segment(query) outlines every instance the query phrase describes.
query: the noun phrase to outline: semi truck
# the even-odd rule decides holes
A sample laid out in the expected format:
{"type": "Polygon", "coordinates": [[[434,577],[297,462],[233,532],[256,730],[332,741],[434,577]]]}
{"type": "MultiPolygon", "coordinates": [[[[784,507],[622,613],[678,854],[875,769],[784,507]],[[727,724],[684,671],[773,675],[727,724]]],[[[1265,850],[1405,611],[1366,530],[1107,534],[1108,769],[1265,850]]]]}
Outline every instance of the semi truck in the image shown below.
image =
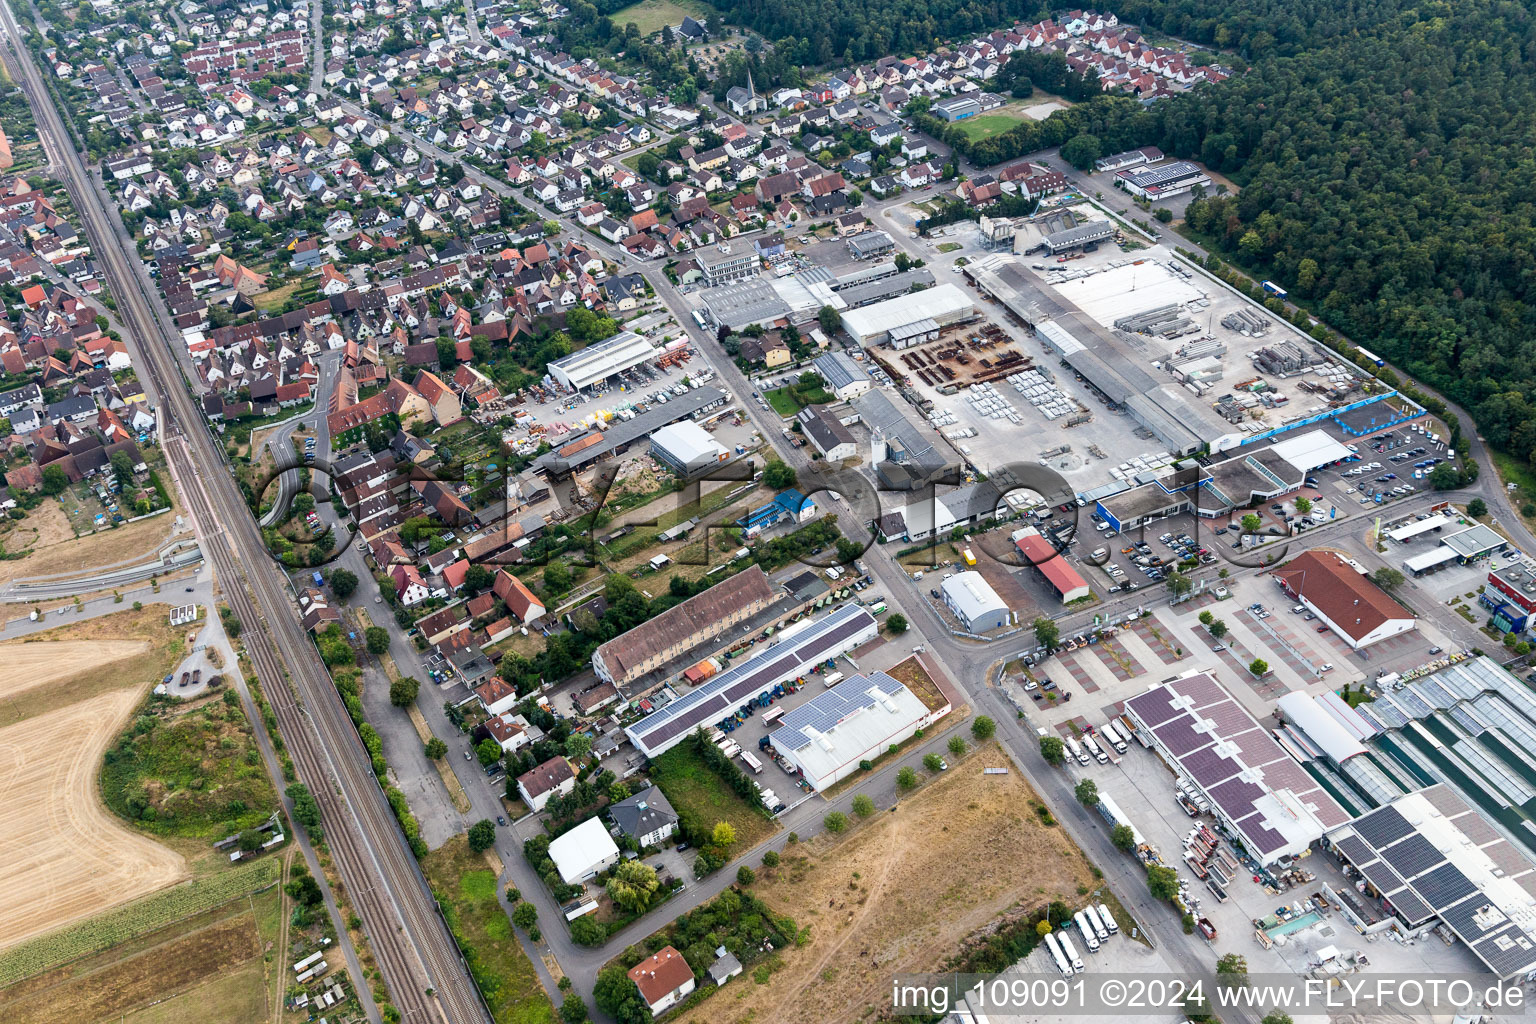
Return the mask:
{"type": "Polygon", "coordinates": [[[1105,723],[1100,732],[1101,736],[1111,744],[1118,753],[1125,754],[1128,748],[1128,742],[1119,732],[1112,721],[1105,723]]]}
{"type": "Polygon", "coordinates": [[[1111,935],[1118,933],[1118,926],[1113,916],[1110,912],[1107,904],[1100,903],[1097,908],[1100,921],[1111,935]]]}
{"type": "Polygon", "coordinates": [[[1065,955],[1056,934],[1052,932],[1045,935],[1045,941],[1058,968],[1063,974],[1068,975],[1075,973],[1070,962],[1065,955]]]}
{"type": "Polygon", "coordinates": [[[1069,736],[1064,739],[1064,744],[1070,756],[1080,764],[1086,766],[1089,762],[1089,755],[1085,753],[1082,747],[1074,737],[1069,736]]]}
{"type": "Polygon", "coordinates": [[[1104,924],[1100,921],[1098,913],[1095,907],[1091,903],[1084,908],[1083,913],[1095,931],[1100,941],[1107,940],[1109,934],[1104,924]]]}
{"type": "Polygon", "coordinates": [[[1098,940],[1094,929],[1088,920],[1085,911],[1078,911],[1072,919],[1080,931],[1085,945],[1090,953],[1098,951],[1099,945],[1098,940]]]}
{"type": "Polygon", "coordinates": [[[756,774],[760,774],[763,770],[763,765],[759,759],[749,752],[742,750],[739,755],[740,759],[756,774]]]}
{"type": "Polygon", "coordinates": [[[1062,933],[1059,938],[1064,956],[1070,963],[1074,973],[1080,973],[1084,971],[1084,965],[1068,935],[1062,933]]]}
{"type": "Polygon", "coordinates": [[[1094,760],[1102,764],[1108,763],[1109,759],[1108,755],[1102,749],[1093,736],[1085,736],[1083,741],[1084,745],[1094,760]]]}

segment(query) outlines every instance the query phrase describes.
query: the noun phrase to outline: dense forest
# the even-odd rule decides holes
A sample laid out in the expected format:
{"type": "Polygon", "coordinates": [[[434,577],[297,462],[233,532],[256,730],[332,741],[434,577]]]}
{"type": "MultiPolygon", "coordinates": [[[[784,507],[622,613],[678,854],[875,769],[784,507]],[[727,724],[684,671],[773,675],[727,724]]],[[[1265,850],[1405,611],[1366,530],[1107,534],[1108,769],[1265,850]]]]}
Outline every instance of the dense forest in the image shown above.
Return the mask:
{"type": "Polygon", "coordinates": [[[1036,0],[712,0],[712,6],[723,12],[727,20],[752,29],[771,40],[788,38],[810,41],[811,63],[822,65],[838,62],[845,64],[872,61],[882,56],[921,53],[1008,26],[1021,19],[1038,20],[1049,8],[1036,0]]]}
{"type": "MultiPolygon", "coordinates": [[[[978,163],[992,164],[1085,136],[1103,153],[1152,143],[1177,156],[1199,159],[1241,186],[1237,196],[1213,195],[1191,203],[1187,216],[1192,233],[1257,276],[1279,280],[1297,299],[1314,304],[1335,327],[1471,409],[1490,443],[1536,462],[1536,368],[1536,209],[1530,186],[1536,178],[1536,1],[1470,0],[1460,3],[1367,0],[1324,6],[1311,0],[1127,0],[1111,5],[1124,20],[1197,42],[1230,47],[1252,67],[1216,88],[1203,88],[1146,107],[1122,97],[1098,97],[1042,122],[1026,122],[1007,133],[972,143],[951,127],[934,125],[978,163]]],[[[1055,71],[1032,57],[1011,62],[1009,72],[1023,82],[1055,71]]]]}

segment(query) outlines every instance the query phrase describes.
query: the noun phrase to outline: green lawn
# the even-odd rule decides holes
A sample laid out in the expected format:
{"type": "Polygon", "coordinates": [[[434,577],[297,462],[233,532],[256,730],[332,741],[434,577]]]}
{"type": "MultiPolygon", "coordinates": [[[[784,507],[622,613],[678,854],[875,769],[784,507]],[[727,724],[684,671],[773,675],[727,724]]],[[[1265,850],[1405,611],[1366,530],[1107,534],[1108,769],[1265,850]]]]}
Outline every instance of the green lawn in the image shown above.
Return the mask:
{"type": "MultiPolygon", "coordinates": [[[[555,1024],[556,1010],[544,991],[533,966],[521,946],[508,916],[497,900],[497,879],[482,856],[470,850],[465,835],[455,837],[421,861],[422,869],[497,1024],[555,1024]]],[[[540,922],[540,927],[556,927],[559,921],[540,922]]]]}
{"type": "Polygon", "coordinates": [[[990,113],[980,115],[957,122],[956,125],[971,139],[987,138],[1004,133],[1028,118],[1020,112],[1012,113],[990,113]]]}
{"type": "Polygon", "coordinates": [[[654,759],[651,776],[680,815],[688,815],[709,827],[723,820],[735,828],[737,839],[732,851],[733,855],[750,849],[779,830],[778,826],[746,803],[692,751],[686,741],[654,759]]]}
{"type": "Polygon", "coordinates": [[[643,0],[615,12],[610,17],[611,22],[620,29],[631,22],[637,25],[642,37],[647,37],[668,25],[676,27],[687,14],[701,22],[715,11],[707,5],[697,0],[643,0]]]}
{"type": "Polygon", "coordinates": [[[788,386],[764,392],[764,396],[772,408],[782,416],[787,418],[795,416],[800,408],[790,388],[788,386]]]}

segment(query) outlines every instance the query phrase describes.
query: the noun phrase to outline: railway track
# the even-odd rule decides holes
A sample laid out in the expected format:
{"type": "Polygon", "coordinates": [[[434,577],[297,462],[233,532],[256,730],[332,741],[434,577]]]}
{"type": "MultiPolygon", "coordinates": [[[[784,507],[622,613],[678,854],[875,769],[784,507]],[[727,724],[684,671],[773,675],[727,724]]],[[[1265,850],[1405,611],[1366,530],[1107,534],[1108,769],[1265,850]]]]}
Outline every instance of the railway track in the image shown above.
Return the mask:
{"type": "Polygon", "coordinates": [[[369,938],[392,1000],[405,1021],[474,1024],[488,1020],[486,1010],[372,771],[371,764],[320,658],[298,621],[286,574],[271,560],[215,439],[184,385],[175,358],[176,333],[167,330],[163,310],[108,203],[91,178],[27,50],[11,9],[0,3],[0,25],[9,37],[22,86],[32,103],[40,138],[56,174],[66,185],[106,273],[141,369],[159,402],[160,435],[166,457],[230,607],[244,624],[246,647],[299,775],[315,796],[336,867],[369,938]]]}

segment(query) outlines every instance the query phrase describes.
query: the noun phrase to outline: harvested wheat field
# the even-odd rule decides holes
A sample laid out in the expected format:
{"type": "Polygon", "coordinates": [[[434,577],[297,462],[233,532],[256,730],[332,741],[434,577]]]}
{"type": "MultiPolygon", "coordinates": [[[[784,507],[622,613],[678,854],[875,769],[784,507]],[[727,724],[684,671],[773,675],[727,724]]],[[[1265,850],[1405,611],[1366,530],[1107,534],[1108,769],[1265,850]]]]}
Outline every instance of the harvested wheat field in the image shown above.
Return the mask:
{"type": "Polygon", "coordinates": [[[887,1008],[892,973],[935,970],[956,952],[964,939],[1019,902],[1030,906],[1074,894],[1093,879],[1086,859],[1059,827],[1042,825],[1035,812],[1038,797],[995,746],[988,746],[929,783],[891,812],[880,813],[839,838],[824,833],[812,841],[787,847],[778,869],[760,869],[754,894],[810,932],[805,945],[784,951],[782,966],[762,985],[748,972],[686,1015],[689,1024],[743,1024],[770,1020],[778,1024],[840,1024],[873,1017],[887,1008]],[[1008,767],[1009,775],[983,775],[985,767],[1008,767]]]}
{"type": "Polygon", "coordinates": [[[142,689],[131,686],[0,729],[0,789],[14,798],[0,803],[0,862],[7,865],[7,884],[0,892],[0,949],[181,880],[188,872],[182,856],[124,827],[101,803],[95,777],[104,752],[142,698],[142,689]]]}
{"type": "Polygon", "coordinates": [[[0,645],[0,700],[41,685],[72,677],[91,666],[107,667],[109,663],[147,652],[150,648],[148,641],[132,640],[112,640],[108,641],[61,641],[0,645]]]}
{"type": "Polygon", "coordinates": [[[0,804],[0,864],[6,865],[8,883],[0,893],[0,949],[179,881],[189,873],[182,856],[128,829],[102,803],[97,779],[103,756],[150,688],[180,655],[183,638],[166,621],[166,606],[153,605],[63,627],[0,646],[0,790],[10,797],[0,804]]]}

